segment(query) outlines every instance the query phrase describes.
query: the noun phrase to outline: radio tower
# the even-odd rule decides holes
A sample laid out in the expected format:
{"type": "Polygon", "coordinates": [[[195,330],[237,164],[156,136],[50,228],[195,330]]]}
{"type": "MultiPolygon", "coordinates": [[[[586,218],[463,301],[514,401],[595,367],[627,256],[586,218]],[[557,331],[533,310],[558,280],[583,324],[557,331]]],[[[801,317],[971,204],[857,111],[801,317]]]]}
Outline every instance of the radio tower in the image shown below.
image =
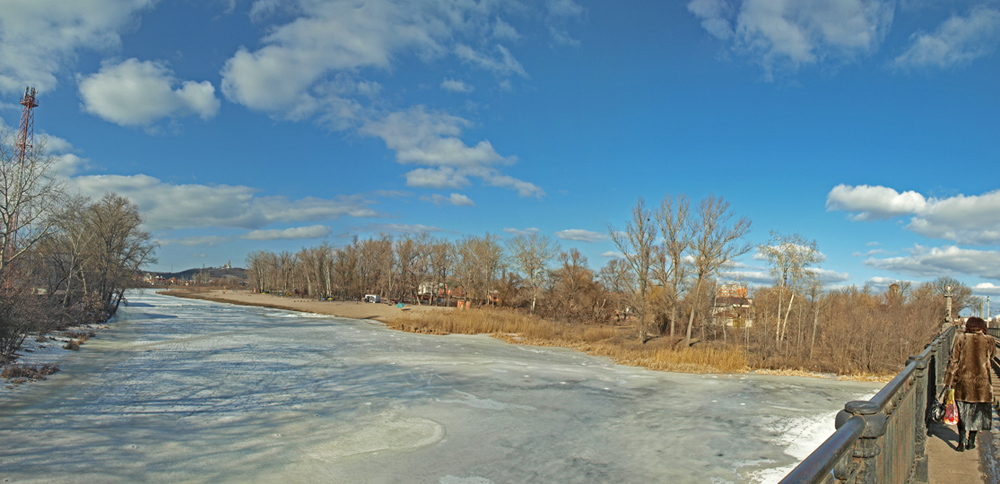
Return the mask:
{"type": "Polygon", "coordinates": [[[32,109],[38,106],[35,98],[36,92],[35,88],[31,87],[26,87],[25,92],[21,99],[20,104],[23,106],[16,143],[16,157],[18,163],[23,163],[27,153],[32,148],[33,142],[33,127],[34,123],[32,109]]]}
{"type": "MultiPolygon", "coordinates": [[[[14,157],[9,163],[23,164],[33,146],[33,127],[34,123],[32,110],[38,106],[35,98],[36,90],[31,87],[27,86],[19,104],[23,105],[15,147],[14,157]]],[[[13,212],[8,214],[2,264],[3,272],[2,276],[4,289],[10,292],[12,272],[8,264],[16,251],[17,241],[18,219],[17,207],[15,205],[13,212]]],[[[15,170],[19,172],[22,167],[18,166],[15,170]]]]}

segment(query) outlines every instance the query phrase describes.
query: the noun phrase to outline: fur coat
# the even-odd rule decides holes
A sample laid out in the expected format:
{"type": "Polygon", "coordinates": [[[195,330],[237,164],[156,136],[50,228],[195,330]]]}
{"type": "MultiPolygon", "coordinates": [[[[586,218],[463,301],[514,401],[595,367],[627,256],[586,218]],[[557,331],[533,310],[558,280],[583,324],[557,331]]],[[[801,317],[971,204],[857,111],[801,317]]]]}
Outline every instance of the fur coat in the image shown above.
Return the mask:
{"type": "Polygon", "coordinates": [[[996,345],[993,337],[984,334],[979,332],[957,334],[954,341],[952,354],[948,364],[944,384],[954,389],[954,397],[956,401],[975,403],[988,403],[993,401],[991,360],[996,352],[996,345]]]}

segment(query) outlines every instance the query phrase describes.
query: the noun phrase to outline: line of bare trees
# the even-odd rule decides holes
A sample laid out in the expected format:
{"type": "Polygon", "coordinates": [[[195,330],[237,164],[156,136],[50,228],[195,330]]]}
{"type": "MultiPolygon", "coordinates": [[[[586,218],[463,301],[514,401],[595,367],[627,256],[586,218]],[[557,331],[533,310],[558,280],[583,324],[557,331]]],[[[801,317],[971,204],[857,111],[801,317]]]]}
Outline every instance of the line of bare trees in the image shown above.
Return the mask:
{"type": "Polygon", "coordinates": [[[417,304],[451,304],[453,298],[516,309],[572,324],[614,323],[632,325],[640,342],[658,337],[675,345],[713,342],[743,345],[756,364],[817,370],[878,372],[893,369],[930,340],[942,323],[944,286],[952,286],[956,311],[962,308],[972,295],[968,287],[952,279],[919,285],[901,283],[880,294],[871,287],[824,290],[817,266],[824,259],[815,242],[802,236],[773,233],[767,243],[755,246],[745,241],[750,229],[750,220],[736,216],[724,199],[710,196],[693,205],[685,195],[666,195],[656,209],[649,209],[639,198],[623,230],[609,224],[609,235],[622,254],[597,271],[590,268],[586,258],[577,249],[562,250],[558,243],[537,233],[520,234],[503,241],[495,235],[469,236],[453,241],[428,235],[392,237],[384,234],[336,248],[326,243],[294,253],[252,252],[246,260],[254,290],[356,300],[367,294],[417,304]],[[733,280],[733,261],[753,250],[770,265],[774,284],[747,291],[747,285],[733,280]],[[720,301],[720,281],[738,284],[744,291],[737,301],[720,301]],[[421,289],[431,297],[420,297],[421,289]]]}
{"type": "Polygon", "coordinates": [[[10,133],[0,133],[0,363],[10,360],[29,333],[46,331],[68,325],[103,322],[116,312],[124,298],[125,290],[135,286],[140,266],[154,261],[153,254],[156,246],[141,226],[143,221],[136,206],[124,197],[110,193],[96,201],[78,196],[67,196],[62,179],[57,175],[54,158],[47,155],[43,143],[36,144],[20,163],[16,161],[10,133]]]}

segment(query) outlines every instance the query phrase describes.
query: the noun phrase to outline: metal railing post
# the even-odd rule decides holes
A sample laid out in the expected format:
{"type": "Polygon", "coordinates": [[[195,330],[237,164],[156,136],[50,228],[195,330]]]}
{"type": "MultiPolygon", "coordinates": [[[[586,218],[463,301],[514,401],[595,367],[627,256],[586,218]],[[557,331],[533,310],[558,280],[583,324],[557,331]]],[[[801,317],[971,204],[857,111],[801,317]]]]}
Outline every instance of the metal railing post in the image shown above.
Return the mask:
{"type": "Polygon", "coordinates": [[[915,456],[914,479],[918,482],[928,482],[928,458],[926,454],[927,430],[927,423],[926,419],[928,407],[928,358],[915,355],[908,358],[907,364],[914,361],[916,370],[915,379],[916,411],[913,416],[916,429],[914,447],[915,456]]]}
{"type": "Polygon", "coordinates": [[[879,464],[881,460],[882,449],[881,445],[886,428],[886,418],[880,411],[879,404],[869,401],[851,401],[846,404],[844,412],[852,416],[861,416],[865,422],[865,430],[854,446],[853,456],[860,467],[856,479],[856,484],[878,484],[880,473],[879,464]]]}

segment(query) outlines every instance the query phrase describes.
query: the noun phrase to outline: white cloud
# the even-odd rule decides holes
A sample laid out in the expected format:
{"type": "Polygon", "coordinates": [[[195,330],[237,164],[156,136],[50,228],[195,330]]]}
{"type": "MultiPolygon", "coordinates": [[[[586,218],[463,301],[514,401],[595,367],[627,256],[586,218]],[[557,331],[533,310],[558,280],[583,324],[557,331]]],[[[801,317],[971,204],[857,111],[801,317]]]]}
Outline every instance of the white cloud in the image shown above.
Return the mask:
{"type": "Polygon", "coordinates": [[[767,271],[739,270],[737,271],[725,271],[720,274],[722,278],[731,281],[743,281],[755,285],[765,285],[773,283],[773,278],[767,271]]]}
{"type": "Polygon", "coordinates": [[[102,51],[118,47],[121,41],[120,35],[131,30],[137,25],[138,13],[154,5],[157,0],[98,0],[76,1],[52,0],[25,0],[21,1],[4,1],[0,13],[0,84],[0,92],[19,92],[27,85],[35,86],[40,92],[55,89],[58,83],[57,74],[76,60],[78,53],[89,50],[102,51]]]}
{"type": "Polygon", "coordinates": [[[429,197],[421,197],[421,199],[438,205],[448,204],[458,206],[475,206],[475,203],[468,197],[462,194],[452,193],[448,197],[438,194],[434,194],[429,197]]]}
{"type": "Polygon", "coordinates": [[[905,228],[923,236],[971,244],[987,244],[1000,243],[1000,189],[977,196],[958,195],[947,198],[927,198],[920,194],[911,191],[900,193],[893,189],[880,186],[863,186],[853,187],[838,185],[828,194],[827,205],[828,210],[842,210],[857,213],[851,217],[855,220],[864,221],[906,215],[912,216],[905,228]]]}
{"type": "Polygon", "coordinates": [[[580,45],[580,41],[572,37],[568,31],[568,25],[569,21],[582,19],[585,13],[585,9],[573,0],[549,0],[546,5],[548,11],[547,20],[547,24],[550,36],[557,45],[576,46],[580,45]]]}
{"type": "Polygon", "coordinates": [[[874,249],[864,253],[857,251],[853,253],[852,252],[852,256],[857,257],[870,257],[876,255],[888,255],[889,253],[888,251],[881,249],[874,249]]]}
{"type": "Polygon", "coordinates": [[[263,241],[276,240],[312,239],[325,237],[331,233],[331,229],[323,225],[311,225],[313,226],[298,227],[283,229],[257,230],[252,231],[240,237],[242,239],[263,241]]]}
{"type": "Polygon", "coordinates": [[[987,282],[979,283],[972,287],[974,295],[984,295],[995,296],[1000,295],[1000,286],[987,282]]]}
{"type": "Polygon", "coordinates": [[[155,241],[161,246],[167,246],[176,244],[193,247],[198,246],[206,246],[213,247],[219,244],[228,242],[232,239],[228,237],[216,236],[192,236],[176,239],[172,239],[168,238],[158,239],[155,241]]]}
{"type": "Polygon", "coordinates": [[[98,73],[79,78],[79,90],[84,110],[111,122],[126,126],[147,126],[167,117],[174,118],[195,115],[208,120],[216,115],[221,103],[215,96],[215,88],[207,81],[199,82],[189,81],[179,82],[164,64],[150,61],[142,62],[133,58],[117,64],[105,62],[98,73]]]}
{"type": "Polygon", "coordinates": [[[559,231],[554,234],[560,239],[587,242],[594,242],[606,239],[607,235],[602,233],[581,229],[569,229],[565,230],[559,231]]]}
{"type": "Polygon", "coordinates": [[[454,54],[461,60],[480,68],[484,70],[490,71],[498,75],[505,76],[516,74],[523,77],[527,77],[527,72],[508,49],[499,43],[495,47],[500,57],[494,57],[476,50],[464,44],[459,44],[454,49],[454,54]]]}
{"type": "MultiPolygon", "coordinates": [[[[364,70],[389,70],[397,57],[413,53],[422,60],[429,61],[451,54],[472,65],[504,75],[514,74],[526,76],[526,72],[510,51],[501,44],[490,45],[488,54],[469,45],[483,45],[498,5],[473,2],[399,2],[388,0],[328,1],[296,0],[280,3],[269,0],[256,2],[251,9],[252,18],[261,19],[285,7],[296,19],[273,28],[261,41],[262,47],[253,51],[243,47],[222,67],[222,91],[230,101],[293,119],[304,118],[324,108],[327,103],[340,103],[333,99],[345,94],[335,87],[337,75],[354,76],[364,74],[364,70]]],[[[510,39],[513,29],[498,18],[493,29],[499,39],[510,39]]]]}
{"type": "Polygon", "coordinates": [[[893,18],[893,2],[882,0],[817,0],[806,2],[791,0],[693,0],[688,3],[688,10],[702,21],[702,27],[716,38],[729,42],[734,50],[761,65],[769,77],[775,68],[797,69],[801,65],[817,63],[829,59],[848,60],[872,52],[880,45],[893,18]]]}
{"type": "Polygon", "coordinates": [[[440,85],[441,88],[447,91],[452,92],[468,93],[474,91],[474,87],[460,80],[449,79],[445,79],[440,85]]]}
{"type": "Polygon", "coordinates": [[[858,212],[853,218],[860,221],[891,218],[896,216],[916,213],[925,209],[927,202],[924,196],[913,191],[900,193],[893,189],[887,187],[862,185],[853,187],[841,184],[833,188],[828,195],[826,206],[828,211],[837,210],[852,212],[858,212]]]}
{"type": "Polygon", "coordinates": [[[511,41],[516,41],[520,39],[520,35],[515,28],[501,18],[497,17],[493,25],[492,36],[497,39],[511,41]]]}
{"type": "Polygon", "coordinates": [[[437,227],[418,224],[379,223],[377,224],[368,224],[362,227],[352,229],[352,230],[374,233],[395,233],[414,234],[440,232],[444,230],[437,227]]]}
{"type": "Polygon", "coordinates": [[[880,269],[909,274],[921,277],[953,276],[957,274],[964,274],[991,279],[1000,279],[1000,252],[992,250],[985,251],[965,249],[954,246],[928,248],[920,246],[915,246],[908,255],[899,257],[866,260],[864,264],[880,269]]]}
{"type": "MultiPolygon", "coordinates": [[[[473,123],[463,118],[421,106],[394,108],[381,96],[381,85],[361,78],[391,71],[400,58],[414,56],[427,64],[450,56],[473,68],[494,73],[501,88],[511,89],[510,76],[528,78],[527,72],[504,41],[516,41],[520,34],[499,15],[510,10],[523,14],[545,8],[548,17],[569,18],[580,13],[578,4],[569,0],[559,0],[542,7],[486,2],[403,2],[388,0],[331,1],[299,0],[258,0],[251,8],[251,17],[259,22],[269,18],[284,19],[286,13],[295,20],[271,26],[257,49],[242,47],[223,66],[221,89],[227,100],[289,120],[312,119],[335,130],[356,130],[363,135],[380,137],[395,154],[398,163],[419,165],[405,175],[407,186],[454,190],[467,188],[475,178],[485,184],[515,190],[523,197],[541,197],[545,192],[536,185],[504,174],[497,167],[515,163],[516,156],[501,156],[488,139],[466,143],[460,136],[473,123]]],[[[464,81],[448,78],[439,85],[444,90],[470,93],[474,87],[464,81]]]]}
{"type": "Polygon", "coordinates": [[[541,231],[537,228],[532,227],[526,229],[508,228],[504,228],[502,232],[508,233],[514,235],[532,235],[541,231]]]}
{"type": "Polygon", "coordinates": [[[615,251],[605,251],[600,255],[605,257],[621,259],[625,259],[625,255],[621,252],[615,251]]]}
{"type": "Polygon", "coordinates": [[[347,216],[354,217],[370,217],[379,216],[377,212],[368,206],[372,203],[359,196],[341,196],[334,199],[321,199],[310,197],[293,201],[280,197],[259,197],[255,195],[257,190],[251,187],[222,185],[212,186],[191,184],[185,185],[170,184],[146,175],[124,176],[114,175],[74,177],[70,181],[71,190],[96,199],[108,192],[114,192],[127,197],[138,206],[146,219],[145,226],[150,230],[208,227],[229,227],[258,229],[274,222],[292,223],[296,222],[328,220],[347,216]]]}
{"type": "Polygon", "coordinates": [[[849,274],[821,268],[812,267],[810,268],[806,268],[805,270],[819,277],[820,281],[826,284],[844,282],[848,281],[850,278],[849,274]]]}
{"type": "Polygon", "coordinates": [[[941,24],[933,33],[919,32],[911,36],[909,46],[906,51],[892,61],[892,66],[899,68],[908,68],[929,67],[946,68],[954,65],[965,64],[975,59],[986,56],[994,52],[1000,39],[1000,11],[980,6],[972,9],[967,17],[954,15],[941,24]]]}
{"type": "Polygon", "coordinates": [[[469,146],[458,137],[463,129],[471,125],[468,120],[444,113],[430,111],[423,106],[416,106],[406,111],[394,112],[380,118],[367,121],[360,129],[361,134],[380,137],[395,153],[398,163],[422,165],[426,167],[414,169],[406,174],[407,186],[442,189],[461,189],[470,185],[470,177],[478,178],[488,185],[516,190],[522,197],[541,197],[545,192],[532,183],[520,180],[501,173],[494,166],[514,164],[517,157],[502,157],[488,140],[481,141],[474,146],[469,146]]]}

